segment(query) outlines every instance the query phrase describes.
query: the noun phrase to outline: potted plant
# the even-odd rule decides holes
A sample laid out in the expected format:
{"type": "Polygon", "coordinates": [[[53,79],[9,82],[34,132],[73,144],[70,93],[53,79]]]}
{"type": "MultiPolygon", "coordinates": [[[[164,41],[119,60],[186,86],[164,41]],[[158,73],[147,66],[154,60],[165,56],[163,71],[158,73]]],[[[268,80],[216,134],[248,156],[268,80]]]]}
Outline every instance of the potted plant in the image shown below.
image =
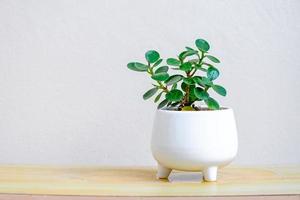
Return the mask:
{"type": "Polygon", "coordinates": [[[230,163],[236,155],[238,146],[236,126],[232,108],[221,107],[217,101],[211,96],[212,92],[226,97],[226,89],[220,85],[214,83],[219,76],[219,70],[214,66],[221,61],[208,53],[210,46],[208,42],[203,39],[196,39],[195,44],[196,48],[187,47],[175,58],[167,58],[166,64],[162,64],[162,59],[157,51],[153,50],[147,51],[145,55],[146,63],[134,62],[128,63],[127,67],[134,71],[147,73],[154,82],[153,87],[143,94],[144,101],[154,96],[154,102],[158,104],[158,109],[155,116],[153,128],[151,147],[154,158],[158,161],[158,167],[157,178],[167,178],[172,170],[193,171],[202,171],[204,180],[209,181],[216,181],[218,168],[226,165],[230,163]],[[170,68],[177,73],[173,74],[168,73],[170,68]]]}

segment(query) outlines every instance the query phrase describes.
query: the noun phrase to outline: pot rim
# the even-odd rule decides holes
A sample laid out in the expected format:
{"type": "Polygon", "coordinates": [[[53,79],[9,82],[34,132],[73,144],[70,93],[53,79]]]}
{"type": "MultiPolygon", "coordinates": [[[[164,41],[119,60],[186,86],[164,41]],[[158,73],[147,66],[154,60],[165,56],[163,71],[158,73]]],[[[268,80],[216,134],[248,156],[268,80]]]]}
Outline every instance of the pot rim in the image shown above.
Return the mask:
{"type": "MultiPolygon", "coordinates": [[[[216,110],[207,110],[191,111],[185,111],[171,110],[163,109],[159,109],[155,110],[158,112],[169,113],[178,113],[183,114],[192,113],[196,114],[205,113],[217,113],[221,112],[232,111],[233,109],[229,107],[221,107],[220,109],[216,110]]],[[[206,106],[205,108],[207,108],[206,106]]]]}

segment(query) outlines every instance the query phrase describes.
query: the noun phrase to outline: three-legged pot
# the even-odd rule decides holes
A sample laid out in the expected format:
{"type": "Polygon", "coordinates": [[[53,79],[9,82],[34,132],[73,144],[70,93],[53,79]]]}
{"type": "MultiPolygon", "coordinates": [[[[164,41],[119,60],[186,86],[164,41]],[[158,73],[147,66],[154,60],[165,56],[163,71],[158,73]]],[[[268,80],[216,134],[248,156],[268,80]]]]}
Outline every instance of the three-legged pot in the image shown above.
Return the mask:
{"type": "Polygon", "coordinates": [[[229,108],[224,108],[219,110],[185,111],[157,110],[154,121],[151,145],[152,153],[158,164],[157,178],[168,178],[168,177],[172,170],[191,171],[201,171],[205,181],[216,181],[218,168],[222,167],[229,164],[233,160],[237,153],[238,145],[236,124],[234,117],[233,110],[229,108]]]}

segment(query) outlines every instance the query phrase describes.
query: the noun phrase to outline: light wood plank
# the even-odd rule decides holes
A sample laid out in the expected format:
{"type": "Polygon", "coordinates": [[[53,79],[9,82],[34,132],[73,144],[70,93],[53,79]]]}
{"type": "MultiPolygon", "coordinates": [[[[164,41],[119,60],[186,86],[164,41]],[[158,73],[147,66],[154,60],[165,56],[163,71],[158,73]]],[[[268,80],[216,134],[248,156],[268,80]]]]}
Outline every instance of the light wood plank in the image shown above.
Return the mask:
{"type": "Polygon", "coordinates": [[[113,168],[91,167],[57,167],[35,166],[13,166],[0,166],[0,193],[4,194],[26,194],[49,195],[74,195],[97,196],[215,196],[238,195],[295,195],[300,194],[300,167],[256,168],[250,168],[228,167],[221,169],[218,181],[210,183],[202,181],[201,173],[194,173],[178,172],[172,173],[170,180],[155,180],[155,168],[113,168]]]}
{"type": "Polygon", "coordinates": [[[91,196],[59,196],[37,195],[15,195],[9,194],[11,195],[0,195],[0,200],[120,200],[173,200],[300,200],[300,196],[298,195],[290,195],[270,196],[238,196],[216,197],[105,197],[97,196],[99,197],[91,196]]]}

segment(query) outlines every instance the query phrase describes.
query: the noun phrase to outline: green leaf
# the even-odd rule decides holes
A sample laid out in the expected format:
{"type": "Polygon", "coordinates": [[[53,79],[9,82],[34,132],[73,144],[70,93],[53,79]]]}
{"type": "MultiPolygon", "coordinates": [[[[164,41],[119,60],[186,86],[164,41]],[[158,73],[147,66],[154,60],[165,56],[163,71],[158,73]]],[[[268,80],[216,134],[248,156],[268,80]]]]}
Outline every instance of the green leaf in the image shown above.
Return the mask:
{"type": "Polygon", "coordinates": [[[162,73],[157,73],[152,75],[151,78],[157,81],[164,81],[168,79],[169,78],[169,74],[165,72],[160,72],[162,73]]]}
{"type": "Polygon", "coordinates": [[[195,76],[194,78],[193,76],[193,81],[197,84],[203,86],[205,85],[203,82],[201,77],[199,76],[195,76]]]}
{"type": "Polygon", "coordinates": [[[186,51],[196,51],[196,50],[190,47],[184,47],[188,50],[186,51]]]}
{"type": "Polygon", "coordinates": [[[160,57],[159,53],[158,52],[154,50],[149,50],[151,51],[147,51],[145,55],[146,60],[150,63],[155,63],[160,57]]]}
{"type": "Polygon", "coordinates": [[[172,85],[182,80],[183,76],[181,75],[173,75],[171,76],[165,81],[166,85],[172,85]]]}
{"type": "Polygon", "coordinates": [[[160,92],[156,97],[154,101],[156,104],[158,102],[163,92],[160,92]]]}
{"type": "Polygon", "coordinates": [[[180,68],[181,70],[186,71],[186,72],[191,70],[192,68],[192,64],[190,62],[186,62],[182,64],[181,63],[180,68]]]}
{"type": "Polygon", "coordinates": [[[174,58],[168,58],[167,60],[167,64],[173,66],[180,66],[180,61],[174,58]]]}
{"type": "Polygon", "coordinates": [[[165,96],[167,100],[173,102],[177,102],[181,100],[182,100],[183,96],[183,92],[181,90],[175,89],[173,90],[172,90],[165,95],[167,96],[165,96]]]}
{"type": "Polygon", "coordinates": [[[204,62],[203,65],[207,65],[209,67],[215,67],[211,64],[207,63],[204,62]]]}
{"type": "Polygon", "coordinates": [[[180,70],[180,68],[170,68],[173,70],[180,70]]]}
{"type": "Polygon", "coordinates": [[[220,107],[217,101],[214,99],[210,97],[209,98],[205,100],[206,105],[207,103],[208,108],[214,110],[218,110],[220,107]]]}
{"type": "Polygon", "coordinates": [[[174,85],[173,83],[171,90],[173,90],[177,88],[177,83],[175,83],[174,85]]]}
{"type": "Polygon", "coordinates": [[[203,83],[207,86],[212,86],[213,84],[213,83],[209,78],[203,77],[202,78],[203,83]]]}
{"type": "Polygon", "coordinates": [[[226,96],[227,93],[225,88],[219,85],[213,85],[212,87],[214,91],[223,96],[226,96]]]}
{"type": "Polygon", "coordinates": [[[180,60],[184,60],[186,57],[194,55],[198,53],[197,51],[192,51],[188,50],[190,51],[184,51],[180,53],[178,57],[179,57],[180,60]]]}
{"type": "Polygon", "coordinates": [[[219,59],[215,57],[210,55],[206,55],[205,57],[206,57],[210,60],[215,63],[220,63],[220,60],[219,59]]]}
{"type": "Polygon", "coordinates": [[[159,104],[157,108],[158,109],[160,109],[164,107],[168,104],[169,101],[166,99],[161,102],[159,104]]]}
{"type": "Polygon", "coordinates": [[[195,65],[200,61],[197,59],[192,59],[187,62],[189,62],[193,65],[195,65]]]}
{"type": "Polygon", "coordinates": [[[182,60],[186,58],[184,56],[185,54],[187,52],[189,51],[184,51],[180,53],[178,57],[181,61],[182,60]]]}
{"type": "Polygon", "coordinates": [[[152,97],[158,90],[158,88],[156,87],[154,88],[153,88],[149,90],[143,95],[143,99],[146,100],[152,97]]]}
{"type": "Polygon", "coordinates": [[[163,67],[159,67],[155,72],[155,74],[163,72],[167,72],[169,68],[168,66],[161,66],[163,67]]]}
{"type": "Polygon", "coordinates": [[[186,91],[187,87],[189,86],[191,92],[192,89],[193,91],[195,87],[195,85],[187,85],[186,83],[182,82],[181,87],[182,90],[185,91],[186,91]]]}
{"type": "Polygon", "coordinates": [[[158,60],[154,63],[153,68],[159,65],[163,60],[164,59],[160,59],[158,60]]]}
{"type": "Polygon", "coordinates": [[[201,88],[198,87],[194,89],[194,93],[196,97],[202,100],[205,100],[209,98],[209,94],[201,88]]]}
{"type": "Polygon", "coordinates": [[[201,86],[212,86],[213,84],[211,80],[205,77],[195,76],[193,79],[195,83],[196,83],[201,86]]]}
{"type": "Polygon", "coordinates": [[[208,71],[204,68],[203,68],[201,64],[195,64],[195,68],[198,70],[200,70],[204,72],[206,72],[208,71]]]}
{"type": "Polygon", "coordinates": [[[195,92],[195,86],[193,85],[194,86],[190,86],[189,100],[190,102],[194,102],[195,101],[199,99],[196,97],[194,90],[195,92]]]}
{"type": "Polygon", "coordinates": [[[196,65],[199,61],[199,59],[192,59],[187,62],[189,62],[196,65]]]}
{"type": "Polygon", "coordinates": [[[186,83],[182,82],[181,87],[182,90],[185,91],[186,91],[186,89],[188,85],[186,83]]]}
{"type": "Polygon", "coordinates": [[[190,78],[183,78],[183,82],[187,84],[187,85],[191,85],[195,84],[195,83],[192,77],[188,77],[190,78]]]}
{"type": "Polygon", "coordinates": [[[202,52],[207,52],[210,48],[209,43],[206,41],[202,39],[197,39],[195,42],[195,44],[199,50],[204,51],[202,52]]]}
{"type": "Polygon", "coordinates": [[[209,85],[212,86],[212,84],[213,84],[211,80],[205,77],[202,77],[202,80],[205,85],[209,85]]]}
{"type": "Polygon", "coordinates": [[[148,70],[148,66],[144,64],[137,62],[130,62],[132,63],[128,63],[127,66],[128,68],[134,71],[143,72],[148,70]]]}
{"type": "Polygon", "coordinates": [[[213,67],[209,67],[207,71],[207,78],[211,80],[213,80],[217,79],[219,75],[219,71],[215,68],[213,67]]]}
{"type": "Polygon", "coordinates": [[[167,106],[173,107],[174,108],[179,106],[180,104],[180,102],[176,102],[172,103],[169,102],[167,106]]]}

